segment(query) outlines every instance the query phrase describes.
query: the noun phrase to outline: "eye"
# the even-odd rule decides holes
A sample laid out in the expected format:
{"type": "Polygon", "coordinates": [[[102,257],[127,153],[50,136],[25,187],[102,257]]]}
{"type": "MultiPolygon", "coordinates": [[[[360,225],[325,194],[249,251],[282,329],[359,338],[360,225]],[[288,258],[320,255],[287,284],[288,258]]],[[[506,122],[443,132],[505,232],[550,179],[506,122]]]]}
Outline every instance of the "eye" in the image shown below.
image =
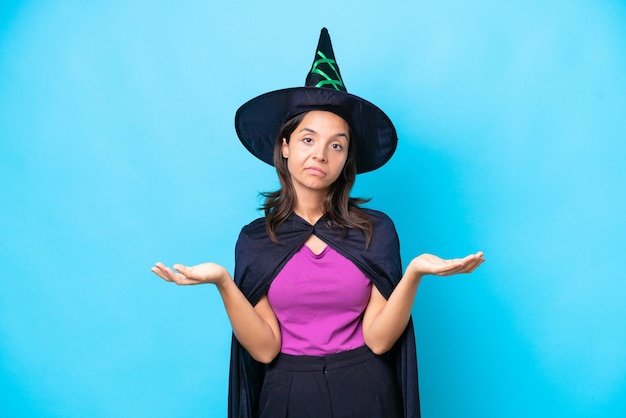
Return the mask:
{"type": "Polygon", "coordinates": [[[306,143],[311,143],[313,141],[312,138],[308,137],[305,137],[301,140],[306,143]]]}
{"type": "Polygon", "coordinates": [[[339,151],[343,150],[343,146],[341,144],[335,143],[336,144],[332,144],[331,147],[335,150],[339,151]]]}

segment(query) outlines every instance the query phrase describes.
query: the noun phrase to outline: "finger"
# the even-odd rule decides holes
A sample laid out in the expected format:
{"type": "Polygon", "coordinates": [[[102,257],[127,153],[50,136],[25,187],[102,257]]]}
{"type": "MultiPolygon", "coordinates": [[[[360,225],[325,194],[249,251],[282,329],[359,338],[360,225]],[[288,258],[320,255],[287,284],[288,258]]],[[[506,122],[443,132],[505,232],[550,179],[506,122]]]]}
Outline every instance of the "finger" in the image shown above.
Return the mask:
{"type": "Polygon", "coordinates": [[[484,258],[480,257],[475,257],[475,258],[468,260],[468,262],[456,273],[465,273],[465,274],[473,272],[478,266],[484,262],[484,258]]]}
{"type": "Polygon", "coordinates": [[[468,272],[469,273],[470,273],[477,269],[485,260],[484,258],[480,258],[476,263],[472,265],[468,272]]]}
{"type": "Polygon", "coordinates": [[[195,285],[203,283],[199,280],[195,278],[186,276],[186,275],[180,273],[176,273],[174,277],[176,278],[174,280],[176,284],[181,285],[195,285]]]}
{"type": "Polygon", "coordinates": [[[162,277],[161,274],[162,274],[159,268],[155,266],[151,268],[150,267],[150,271],[152,271],[152,272],[160,277],[162,277]]]}
{"type": "Polygon", "coordinates": [[[475,254],[470,254],[461,259],[461,261],[465,264],[469,264],[475,261],[480,258],[479,252],[475,254]]]}
{"type": "Polygon", "coordinates": [[[164,272],[168,270],[168,268],[163,264],[159,262],[157,262],[151,269],[151,270],[156,271],[164,272]]]}
{"type": "Polygon", "coordinates": [[[483,252],[477,252],[474,256],[473,260],[471,260],[471,264],[475,264],[478,265],[485,261],[484,254],[483,252]]]}
{"type": "Polygon", "coordinates": [[[441,276],[456,274],[460,270],[465,266],[460,260],[454,260],[448,260],[443,264],[437,267],[433,274],[441,276]]]}
{"type": "Polygon", "coordinates": [[[176,270],[176,271],[186,279],[184,284],[198,284],[199,282],[196,272],[194,272],[194,268],[193,267],[189,267],[179,264],[177,264],[172,267],[176,270]]]}
{"type": "Polygon", "coordinates": [[[456,259],[448,260],[447,265],[443,268],[439,269],[439,275],[452,275],[456,274],[467,273],[471,271],[476,267],[479,262],[480,258],[477,257],[476,254],[472,254],[460,259],[456,259]]]}
{"type": "Polygon", "coordinates": [[[173,282],[177,284],[192,284],[193,282],[188,279],[184,274],[178,273],[166,266],[161,263],[157,263],[151,270],[160,277],[169,282],[173,282]]]}
{"type": "Polygon", "coordinates": [[[177,284],[178,285],[186,285],[195,284],[195,281],[190,280],[190,279],[185,276],[180,274],[176,274],[174,277],[173,282],[177,284]]]}
{"type": "Polygon", "coordinates": [[[187,277],[190,278],[193,274],[192,268],[186,266],[181,264],[174,264],[173,269],[187,277]]]}
{"type": "Polygon", "coordinates": [[[170,270],[170,271],[175,282],[179,285],[193,285],[201,283],[196,277],[192,267],[188,267],[184,265],[180,264],[175,264],[172,268],[176,271],[170,270]]]}
{"type": "Polygon", "coordinates": [[[172,281],[168,274],[166,270],[166,267],[159,263],[158,262],[155,266],[150,269],[152,272],[161,278],[167,281],[172,281]]]}
{"type": "Polygon", "coordinates": [[[162,264],[160,262],[156,262],[154,266],[149,269],[152,271],[156,274],[158,274],[158,272],[160,272],[162,264]]]}

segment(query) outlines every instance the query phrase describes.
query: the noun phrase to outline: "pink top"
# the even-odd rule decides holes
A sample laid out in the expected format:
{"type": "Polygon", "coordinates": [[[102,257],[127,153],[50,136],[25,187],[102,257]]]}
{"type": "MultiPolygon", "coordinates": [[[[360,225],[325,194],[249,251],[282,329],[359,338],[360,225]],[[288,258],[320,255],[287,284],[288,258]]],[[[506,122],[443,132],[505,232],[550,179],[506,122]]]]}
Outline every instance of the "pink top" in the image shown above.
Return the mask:
{"type": "Polygon", "coordinates": [[[268,299],[280,323],[282,342],[281,352],[294,355],[326,355],[356,348],[364,345],[362,329],[362,316],[371,294],[371,282],[353,263],[328,246],[319,254],[315,255],[308,246],[304,245],[286,264],[271,284],[268,294],[268,299]]]}

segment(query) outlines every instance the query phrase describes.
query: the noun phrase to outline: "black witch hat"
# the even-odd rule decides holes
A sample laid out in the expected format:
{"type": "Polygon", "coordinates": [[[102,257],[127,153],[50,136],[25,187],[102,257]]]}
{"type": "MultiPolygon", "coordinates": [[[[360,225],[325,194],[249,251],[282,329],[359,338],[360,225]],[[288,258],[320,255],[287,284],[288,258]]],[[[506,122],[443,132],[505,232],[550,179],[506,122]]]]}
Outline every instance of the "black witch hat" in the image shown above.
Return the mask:
{"type": "Polygon", "coordinates": [[[389,117],[375,105],[357,96],[348,93],[344,84],[335,58],[327,28],[322,28],[313,65],[306,79],[305,86],[274,91],[256,97],[241,106],[236,112],[235,121],[236,133],[244,145],[254,156],[273,166],[274,145],[281,127],[285,122],[295,115],[313,110],[324,110],[333,112],[343,118],[350,127],[353,140],[356,144],[357,173],[369,172],[382,166],[392,157],[397,145],[397,136],[396,131],[389,117]]]}

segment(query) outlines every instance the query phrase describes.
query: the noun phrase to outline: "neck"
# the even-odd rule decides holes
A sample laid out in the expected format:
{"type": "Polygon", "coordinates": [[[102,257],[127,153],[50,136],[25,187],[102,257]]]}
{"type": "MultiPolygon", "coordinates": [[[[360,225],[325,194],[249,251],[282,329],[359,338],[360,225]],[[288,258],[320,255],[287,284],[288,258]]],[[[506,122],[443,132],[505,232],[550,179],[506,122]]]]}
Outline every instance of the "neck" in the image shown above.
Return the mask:
{"type": "Polygon", "coordinates": [[[326,196],[326,192],[316,191],[309,191],[307,192],[298,192],[296,195],[296,202],[294,212],[299,216],[308,222],[313,225],[325,214],[324,205],[324,199],[326,196]]]}

